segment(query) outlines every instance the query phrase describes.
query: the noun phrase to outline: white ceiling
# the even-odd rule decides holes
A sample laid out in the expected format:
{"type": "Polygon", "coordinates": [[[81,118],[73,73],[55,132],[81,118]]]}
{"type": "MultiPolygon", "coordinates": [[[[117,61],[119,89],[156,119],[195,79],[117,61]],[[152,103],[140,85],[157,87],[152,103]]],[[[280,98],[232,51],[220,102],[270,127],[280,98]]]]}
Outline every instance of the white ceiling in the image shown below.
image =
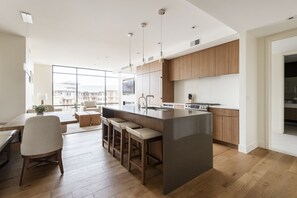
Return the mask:
{"type": "Polygon", "coordinates": [[[242,32],[273,24],[284,22],[291,16],[297,16],[297,0],[223,0],[186,0],[193,4],[224,23],[238,32],[242,32]]]}
{"type": "Polygon", "coordinates": [[[185,50],[189,50],[190,46],[190,41],[199,38],[201,39],[201,46],[236,34],[236,32],[230,28],[190,3],[184,0],[77,0],[0,0],[0,32],[4,32],[24,36],[29,38],[28,43],[31,50],[31,58],[34,63],[63,65],[85,67],[94,67],[103,69],[116,70],[129,64],[128,41],[127,33],[131,31],[135,35],[132,40],[132,64],[140,63],[142,58],[142,30],[140,24],[147,21],[148,25],[145,29],[145,57],[153,56],[157,57],[159,53],[160,29],[160,17],[157,10],[164,7],[167,11],[163,18],[163,40],[165,57],[172,57],[178,53],[185,50]],[[28,25],[22,22],[20,15],[20,11],[30,12],[33,17],[33,25],[28,25]],[[193,30],[191,26],[198,26],[193,30]]]}
{"type": "Polygon", "coordinates": [[[127,33],[131,31],[135,35],[132,39],[132,61],[134,65],[140,64],[142,57],[142,30],[139,24],[147,21],[148,25],[145,29],[145,57],[153,56],[158,60],[160,35],[160,17],[157,11],[164,7],[167,11],[163,18],[164,24],[163,40],[165,57],[170,58],[235,39],[238,35],[234,30],[241,32],[253,29],[255,34],[262,35],[297,27],[297,20],[286,21],[289,17],[296,16],[297,0],[263,0],[259,1],[255,0],[246,1],[240,0],[158,0],[107,0],[91,0],[87,1],[79,0],[0,0],[0,32],[4,32],[24,36],[29,38],[27,42],[31,50],[31,58],[34,63],[63,65],[118,70],[128,64],[128,40],[127,33]],[[21,21],[20,10],[32,13],[34,24],[29,26],[21,21]],[[190,48],[190,41],[197,39],[201,39],[201,45],[190,48]],[[192,25],[198,28],[192,29],[192,25]]]}

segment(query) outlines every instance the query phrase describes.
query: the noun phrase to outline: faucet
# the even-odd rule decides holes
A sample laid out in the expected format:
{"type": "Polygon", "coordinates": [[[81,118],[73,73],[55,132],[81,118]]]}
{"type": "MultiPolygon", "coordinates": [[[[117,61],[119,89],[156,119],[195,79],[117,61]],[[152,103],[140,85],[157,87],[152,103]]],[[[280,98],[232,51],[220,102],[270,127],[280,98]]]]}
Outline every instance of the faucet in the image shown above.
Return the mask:
{"type": "Polygon", "coordinates": [[[145,105],[146,110],[148,106],[147,104],[147,100],[149,96],[150,97],[154,98],[154,95],[147,95],[145,98],[146,106],[145,105]]]}
{"type": "Polygon", "coordinates": [[[140,108],[141,107],[140,100],[142,98],[146,100],[146,97],[145,99],[143,92],[141,96],[141,97],[138,98],[138,108],[140,108]]]}

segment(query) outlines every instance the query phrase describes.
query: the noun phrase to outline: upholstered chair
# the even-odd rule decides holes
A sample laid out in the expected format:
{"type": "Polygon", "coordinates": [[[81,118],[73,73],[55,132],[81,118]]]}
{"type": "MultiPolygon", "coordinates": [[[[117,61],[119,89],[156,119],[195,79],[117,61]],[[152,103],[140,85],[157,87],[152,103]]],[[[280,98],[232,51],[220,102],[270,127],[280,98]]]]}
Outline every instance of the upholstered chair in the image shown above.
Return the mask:
{"type": "Polygon", "coordinates": [[[82,103],[83,107],[83,111],[94,111],[101,112],[101,106],[97,106],[96,103],[96,101],[85,101],[82,103]]]}
{"type": "Polygon", "coordinates": [[[55,161],[45,161],[50,162],[58,163],[62,175],[64,173],[61,154],[63,144],[63,140],[61,132],[61,126],[60,122],[59,117],[50,115],[51,116],[37,116],[29,118],[26,122],[23,133],[23,138],[21,144],[21,154],[23,158],[23,166],[20,181],[20,185],[22,185],[23,178],[29,168],[30,162],[34,161],[37,162],[44,162],[47,158],[51,157],[55,157],[55,161]]]}
{"type": "Polygon", "coordinates": [[[55,110],[53,105],[43,105],[46,106],[46,112],[54,112],[55,110]]]}

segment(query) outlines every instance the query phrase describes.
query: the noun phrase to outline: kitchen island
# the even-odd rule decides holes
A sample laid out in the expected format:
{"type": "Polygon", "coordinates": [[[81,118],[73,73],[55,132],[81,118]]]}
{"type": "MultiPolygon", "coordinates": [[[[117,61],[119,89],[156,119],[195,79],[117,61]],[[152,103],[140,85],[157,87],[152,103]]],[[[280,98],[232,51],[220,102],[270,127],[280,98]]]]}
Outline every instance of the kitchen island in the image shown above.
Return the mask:
{"type": "Polygon", "coordinates": [[[142,109],[132,106],[121,106],[117,107],[103,107],[102,115],[107,118],[112,117],[116,117],[142,125],[144,127],[156,130],[163,134],[163,193],[166,194],[172,191],[192,179],[213,167],[212,144],[212,115],[208,112],[195,111],[179,109],[142,109]]]}

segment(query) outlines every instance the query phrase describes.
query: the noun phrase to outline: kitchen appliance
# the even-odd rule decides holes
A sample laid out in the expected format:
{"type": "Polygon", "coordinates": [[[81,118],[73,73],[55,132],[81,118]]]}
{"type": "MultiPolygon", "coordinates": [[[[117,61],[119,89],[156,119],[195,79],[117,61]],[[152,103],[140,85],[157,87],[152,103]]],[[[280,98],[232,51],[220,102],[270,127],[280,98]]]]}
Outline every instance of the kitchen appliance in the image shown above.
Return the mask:
{"type": "Polygon", "coordinates": [[[193,95],[192,94],[188,94],[188,103],[193,103],[193,95]]]}
{"type": "Polygon", "coordinates": [[[185,105],[185,109],[188,110],[195,110],[204,111],[208,111],[209,106],[212,106],[221,105],[217,103],[186,103],[185,105]]]}

